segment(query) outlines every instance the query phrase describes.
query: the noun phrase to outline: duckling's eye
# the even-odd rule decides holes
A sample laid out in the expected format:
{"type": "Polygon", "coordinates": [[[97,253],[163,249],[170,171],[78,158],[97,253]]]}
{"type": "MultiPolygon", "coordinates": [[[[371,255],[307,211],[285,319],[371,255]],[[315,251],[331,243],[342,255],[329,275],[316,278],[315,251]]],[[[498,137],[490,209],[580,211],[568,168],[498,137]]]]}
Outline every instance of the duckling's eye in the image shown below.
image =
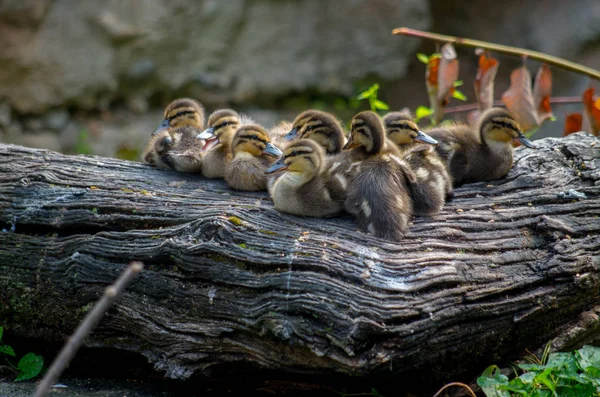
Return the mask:
{"type": "Polygon", "coordinates": [[[222,128],[229,125],[237,124],[236,122],[230,121],[226,121],[222,123],[221,123],[214,127],[215,130],[222,128]]]}
{"type": "Polygon", "coordinates": [[[296,151],[292,151],[290,154],[290,156],[297,156],[298,154],[298,152],[296,151]]]}
{"type": "Polygon", "coordinates": [[[179,117],[190,114],[194,113],[190,111],[182,111],[175,114],[175,115],[170,118],[170,120],[172,120],[179,117]]]}
{"type": "Polygon", "coordinates": [[[307,133],[309,131],[312,131],[315,127],[311,125],[309,126],[307,126],[306,129],[307,133]]]}

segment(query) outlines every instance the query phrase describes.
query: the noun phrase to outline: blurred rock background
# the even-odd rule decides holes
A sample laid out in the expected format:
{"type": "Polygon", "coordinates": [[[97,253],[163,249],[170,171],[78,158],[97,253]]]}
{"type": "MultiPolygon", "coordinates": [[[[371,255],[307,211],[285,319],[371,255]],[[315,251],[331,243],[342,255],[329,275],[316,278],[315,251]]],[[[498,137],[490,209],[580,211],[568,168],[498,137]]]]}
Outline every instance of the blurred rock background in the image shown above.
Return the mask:
{"type": "MultiPolygon", "coordinates": [[[[424,67],[416,58],[416,52],[435,52],[435,43],[390,35],[392,28],[403,26],[534,49],[600,68],[600,1],[524,0],[348,0],[119,0],[93,1],[49,0],[0,0],[0,141],[73,153],[85,153],[134,159],[162,117],[162,108],[177,95],[198,98],[210,111],[227,105],[242,110],[268,126],[281,119],[293,119],[298,112],[308,107],[327,108],[346,121],[357,109],[352,97],[376,81],[382,86],[381,98],[395,109],[428,105],[423,79],[424,67]]],[[[554,79],[553,96],[580,96],[590,79],[552,68],[554,79]]],[[[460,77],[466,84],[460,89],[473,101],[472,80],[476,72],[476,59],[471,49],[457,48],[461,65],[460,77]]],[[[558,121],[544,125],[535,137],[561,134],[564,112],[580,111],[581,105],[555,105],[558,121]]],[[[501,62],[496,82],[496,99],[508,86],[510,72],[521,60],[497,55],[501,62]]],[[[529,68],[534,74],[540,64],[529,60],[529,68]]]]}

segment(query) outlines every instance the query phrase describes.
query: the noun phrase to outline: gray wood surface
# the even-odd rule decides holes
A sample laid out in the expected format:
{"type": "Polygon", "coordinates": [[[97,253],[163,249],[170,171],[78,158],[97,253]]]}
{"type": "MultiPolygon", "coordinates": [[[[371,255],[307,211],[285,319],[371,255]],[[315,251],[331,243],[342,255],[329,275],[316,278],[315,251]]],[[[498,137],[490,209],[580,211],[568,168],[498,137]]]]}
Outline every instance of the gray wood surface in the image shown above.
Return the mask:
{"type": "Polygon", "coordinates": [[[323,219],[300,218],[276,212],[267,194],[234,192],[222,181],[210,181],[198,176],[158,170],[139,163],[88,156],[68,156],[48,151],[0,144],[0,230],[0,290],[0,322],[11,334],[59,342],[71,333],[91,305],[132,259],[143,261],[147,267],[106,316],[87,344],[139,352],[169,377],[184,379],[197,372],[207,374],[247,367],[288,371],[372,375],[428,371],[447,377],[470,368],[482,368],[501,359],[513,359],[574,327],[584,312],[600,303],[600,140],[580,132],[563,139],[536,140],[539,150],[517,149],[514,169],[502,180],[466,185],[456,190],[455,198],[434,218],[416,218],[403,242],[391,243],[358,232],[351,218],[323,219]],[[586,195],[582,200],[561,196],[570,188],[586,195]]]}

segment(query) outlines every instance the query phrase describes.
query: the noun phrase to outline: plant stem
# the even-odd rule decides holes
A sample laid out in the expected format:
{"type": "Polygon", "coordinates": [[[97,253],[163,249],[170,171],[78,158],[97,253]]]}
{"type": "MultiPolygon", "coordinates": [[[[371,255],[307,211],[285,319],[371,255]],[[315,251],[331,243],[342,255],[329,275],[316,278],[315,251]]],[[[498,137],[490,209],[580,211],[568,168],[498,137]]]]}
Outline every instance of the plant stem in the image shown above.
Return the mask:
{"type": "Polygon", "coordinates": [[[80,324],[75,332],[69,339],[51,366],[39,385],[36,391],[35,397],[44,397],[49,393],[50,389],[70,362],[76,352],[95,326],[99,323],[101,319],[109,308],[114,302],[118,296],[137,275],[143,268],[143,263],[133,261],[119,277],[114,284],[105,289],[104,295],[98,301],[80,324]]]}
{"type": "MultiPolygon", "coordinates": [[[[449,107],[445,109],[445,114],[466,112],[478,109],[478,103],[471,103],[469,104],[458,105],[453,107],[449,107]]],[[[581,97],[555,97],[550,99],[550,104],[577,104],[582,102],[581,97]]],[[[505,106],[501,100],[497,100],[492,104],[495,106],[505,106]]]]}
{"type": "Polygon", "coordinates": [[[591,77],[600,81],[600,71],[560,58],[539,52],[510,46],[502,45],[476,40],[452,36],[438,34],[402,27],[393,30],[391,34],[423,38],[440,42],[447,42],[463,46],[479,48],[495,52],[508,54],[522,57],[526,57],[547,63],[563,69],[568,70],[591,77]]]}

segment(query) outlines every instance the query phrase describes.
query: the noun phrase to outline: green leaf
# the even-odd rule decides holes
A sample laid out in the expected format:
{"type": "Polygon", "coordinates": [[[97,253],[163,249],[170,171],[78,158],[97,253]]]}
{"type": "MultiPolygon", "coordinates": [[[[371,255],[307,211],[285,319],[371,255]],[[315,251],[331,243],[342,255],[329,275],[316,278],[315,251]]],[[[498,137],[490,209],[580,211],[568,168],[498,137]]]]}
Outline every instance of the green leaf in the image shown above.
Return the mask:
{"type": "Polygon", "coordinates": [[[41,371],[43,367],[44,360],[42,356],[35,355],[34,353],[27,353],[19,362],[17,367],[20,372],[15,381],[19,381],[31,379],[37,376],[41,371]]]}
{"type": "Polygon", "coordinates": [[[3,330],[3,326],[0,326],[0,341],[2,340],[3,330]]]}
{"type": "Polygon", "coordinates": [[[422,53],[417,53],[417,57],[419,61],[425,64],[428,64],[429,60],[429,58],[426,54],[422,53]]]}
{"type": "Polygon", "coordinates": [[[527,372],[518,377],[524,384],[528,384],[532,383],[536,375],[536,373],[534,372],[527,372]]]}
{"type": "Polygon", "coordinates": [[[463,85],[465,83],[461,80],[456,80],[455,82],[454,80],[453,87],[459,87],[463,85]]]}
{"type": "Polygon", "coordinates": [[[589,367],[593,367],[600,370],[600,348],[592,346],[588,345],[584,346],[575,353],[577,357],[580,367],[585,371],[589,367]]]}
{"type": "Polygon", "coordinates": [[[452,95],[453,98],[458,99],[464,101],[468,100],[467,99],[467,98],[462,92],[458,90],[454,90],[454,91],[452,95]]]}
{"type": "Polygon", "coordinates": [[[389,109],[389,105],[388,105],[384,102],[380,100],[376,99],[374,102],[374,105],[375,109],[383,110],[387,110],[389,109]]]}
{"type": "Polygon", "coordinates": [[[433,113],[433,109],[423,106],[419,106],[416,110],[416,121],[420,120],[420,119],[428,116],[432,114],[433,113]]]}
{"type": "Polygon", "coordinates": [[[2,353],[10,356],[15,357],[15,355],[14,351],[12,347],[7,345],[1,345],[0,348],[0,353],[2,353]]]}
{"type": "Polygon", "coordinates": [[[370,98],[371,94],[369,91],[365,91],[361,93],[357,96],[358,101],[359,100],[370,98]]]}
{"type": "Polygon", "coordinates": [[[504,390],[501,388],[508,386],[508,378],[504,375],[500,373],[499,368],[495,365],[491,365],[483,372],[482,376],[477,379],[477,384],[480,386],[487,397],[510,397],[510,393],[506,390],[504,390]]]}

